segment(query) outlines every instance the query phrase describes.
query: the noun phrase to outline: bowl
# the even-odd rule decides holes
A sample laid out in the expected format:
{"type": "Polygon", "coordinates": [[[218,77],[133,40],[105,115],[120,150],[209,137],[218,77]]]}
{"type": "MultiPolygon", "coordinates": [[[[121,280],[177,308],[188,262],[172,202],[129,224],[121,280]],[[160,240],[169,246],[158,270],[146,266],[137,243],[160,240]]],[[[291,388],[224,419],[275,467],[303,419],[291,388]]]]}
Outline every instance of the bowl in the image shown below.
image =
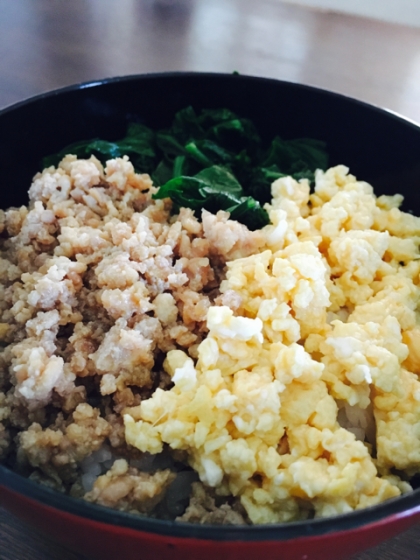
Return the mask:
{"type": "MultiPolygon", "coordinates": [[[[197,109],[226,107],[253,120],[264,139],[279,134],[284,138],[313,137],[327,141],[331,165],[342,163],[349,166],[353,174],[373,184],[378,194],[393,194],[397,191],[405,196],[405,208],[420,215],[420,126],[393,113],[331,92],[297,84],[234,74],[167,73],[114,78],[72,86],[38,96],[0,111],[0,165],[2,180],[0,208],[26,204],[28,188],[42,158],[77,140],[94,137],[113,140],[124,135],[127,122],[135,116],[147,125],[160,128],[168,125],[176,111],[188,105],[197,109]]],[[[0,465],[0,504],[35,528],[73,550],[93,559],[110,560],[120,557],[130,560],[183,560],[187,558],[214,559],[216,555],[227,560],[254,560],[262,555],[268,560],[322,560],[327,557],[343,559],[395,535],[420,519],[420,489],[376,506],[332,518],[303,521],[282,525],[242,526],[206,526],[145,518],[108,509],[66,496],[39,485],[0,465]]]]}

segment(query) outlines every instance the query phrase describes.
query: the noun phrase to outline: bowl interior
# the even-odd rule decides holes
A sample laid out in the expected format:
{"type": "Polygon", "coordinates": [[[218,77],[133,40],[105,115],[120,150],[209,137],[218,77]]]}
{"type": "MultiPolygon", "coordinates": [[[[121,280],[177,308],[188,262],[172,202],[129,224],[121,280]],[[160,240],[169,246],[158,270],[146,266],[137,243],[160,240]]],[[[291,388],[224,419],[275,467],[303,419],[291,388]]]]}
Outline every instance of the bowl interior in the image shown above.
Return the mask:
{"type": "Polygon", "coordinates": [[[42,157],[56,151],[77,140],[98,137],[110,140],[118,139],[125,134],[127,123],[135,119],[157,129],[168,125],[176,111],[190,104],[196,109],[226,107],[253,120],[263,138],[268,140],[277,135],[286,138],[312,137],[326,141],[331,165],[342,163],[348,166],[353,174],[373,184],[378,192],[394,194],[396,188],[406,196],[406,205],[414,210],[420,204],[420,171],[419,154],[420,132],[416,125],[391,113],[337,94],[305,86],[273,80],[235,75],[197,74],[178,74],[174,73],[111,79],[62,89],[16,105],[0,112],[0,165],[3,186],[0,203],[2,207],[25,203],[27,190],[34,173],[39,170],[42,157]]]}

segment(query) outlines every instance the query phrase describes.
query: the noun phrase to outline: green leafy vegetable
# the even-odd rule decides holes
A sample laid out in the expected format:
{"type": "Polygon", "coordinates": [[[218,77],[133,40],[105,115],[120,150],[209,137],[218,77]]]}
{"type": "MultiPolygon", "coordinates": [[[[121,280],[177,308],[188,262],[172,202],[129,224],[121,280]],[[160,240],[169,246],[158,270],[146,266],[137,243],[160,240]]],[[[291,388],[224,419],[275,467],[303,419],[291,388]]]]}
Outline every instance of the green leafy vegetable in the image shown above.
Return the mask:
{"type": "Polygon", "coordinates": [[[127,155],[130,159],[136,169],[140,169],[145,173],[152,172],[156,165],[155,133],[149,128],[143,125],[136,123],[131,123],[128,127],[127,134],[122,140],[113,142],[97,139],[81,141],[71,144],[56,154],[44,158],[42,163],[44,167],[48,167],[52,165],[56,166],[63,157],[68,154],[76,155],[79,158],[87,158],[93,154],[103,163],[110,159],[127,155]]]}
{"type": "Polygon", "coordinates": [[[286,140],[276,136],[266,148],[254,125],[249,119],[240,117],[228,109],[206,109],[197,114],[192,107],[187,107],[176,113],[170,128],[156,131],[137,123],[130,124],[126,135],[123,139],[113,142],[98,139],[83,141],[68,146],[59,153],[44,159],[43,166],[56,165],[66,154],[71,153],[83,159],[93,154],[103,163],[108,159],[128,155],[137,171],[149,173],[155,184],[161,187],[153,198],[172,198],[175,211],[181,207],[190,207],[199,216],[203,208],[213,212],[224,210],[230,212],[230,216],[253,229],[261,228],[269,222],[268,214],[261,206],[271,200],[271,183],[281,176],[292,175],[296,180],[307,179],[312,183],[316,168],[326,169],[329,164],[324,142],[306,138],[286,140]]]}
{"type": "Polygon", "coordinates": [[[218,166],[213,166],[204,169],[193,177],[183,176],[176,176],[161,187],[154,198],[171,198],[178,207],[188,207],[196,211],[203,209],[213,212],[223,209],[230,212],[232,218],[242,222],[251,229],[258,229],[268,223],[268,214],[254,198],[245,196],[242,188],[229,169],[218,166]]]}

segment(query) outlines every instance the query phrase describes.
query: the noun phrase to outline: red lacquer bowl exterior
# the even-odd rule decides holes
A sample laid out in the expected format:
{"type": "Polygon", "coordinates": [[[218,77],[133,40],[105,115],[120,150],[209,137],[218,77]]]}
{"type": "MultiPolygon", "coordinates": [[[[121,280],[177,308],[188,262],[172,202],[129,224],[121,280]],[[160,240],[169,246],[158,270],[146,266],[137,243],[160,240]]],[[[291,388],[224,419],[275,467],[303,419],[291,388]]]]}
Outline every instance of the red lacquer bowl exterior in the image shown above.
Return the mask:
{"type": "Polygon", "coordinates": [[[217,558],[225,560],[256,560],[260,558],[267,560],[324,560],[328,559],[343,560],[358,552],[375,545],[398,534],[420,519],[420,506],[384,518],[352,529],[335,531],[319,535],[277,540],[214,540],[163,535],[101,522],[59,510],[23,496],[4,487],[0,487],[1,503],[12,512],[50,538],[53,538],[73,551],[78,552],[93,560],[114,560],[118,558],[126,560],[183,560],[188,559],[213,560],[217,558]]]}
{"type": "MultiPolygon", "coordinates": [[[[167,126],[177,110],[192,104],[196,109],[226,107],[252,119],[264,139],[279,134],[285,138],[312,137],[327,141],[331,165],[345,163],[356,176],[372,183],[379,194],[394,194],[396,187],[405,197],[406,207],[420,216],[420,127],[396,115],[334,93],[291,83],[252,77],[214,74],[176,73],[118,78],[80,85],[49,93],[0,111],[0,170],[3,186],[0,190],[0,208],[25,204],[31,178],[38,171],[41,158],[77,140],[96,137],[112,140],[124,135],[127,122],[134,116],[147,125],[157,128],[167,126]]],[[[46,535],[89,558],[101,560],[197,560],[258,560],[341,560],[397,534],[420,520],[420,489],[375,507],[332,518],[273,526],[240,527],[192,525],[144,518],[107,509],[62,495],[34,483],[0,465],[0,504],[46,535]]]]}
{"type": "Polygon", "coordinates": [[[123,513],[68,497],[34,483],[0,466],[0,504],[41,533],[89,559],[96,560],[114,560],[120,558],[127,560],[213,560],[218,557],[222,560],[258,560],[262,557],[266,560],[344,560],[356,553],[362,551],[396,535],[420,520],[420,489],[377,506],[328,519],[321,519],[287,524],[246,527],[218,526],[207,526],[156,520],[123,513]]]}

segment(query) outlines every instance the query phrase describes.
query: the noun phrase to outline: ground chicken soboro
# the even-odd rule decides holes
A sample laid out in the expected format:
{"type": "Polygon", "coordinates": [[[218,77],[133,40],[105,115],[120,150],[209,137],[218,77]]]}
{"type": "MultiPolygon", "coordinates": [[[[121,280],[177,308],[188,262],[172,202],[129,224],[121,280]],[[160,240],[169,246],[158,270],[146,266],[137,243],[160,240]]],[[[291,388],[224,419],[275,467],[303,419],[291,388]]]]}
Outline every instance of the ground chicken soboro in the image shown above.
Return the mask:
{"type": "Polygon", "coordinates": [[[155,473],[140,473],[123,461],[138,458],[139,452],[126,444],[121,413],[127,407],[134,407],[152,394],[156,387],[167,388],[172,381],[161,366],[169,350],[179,349],[196,358],[198,345],[207,333],[206,312],[219,294],[219,287],[227,259],[252,254],[263,244],[262,232],[252,232],[223,213],[217,215],[205,214],[201,223],[188,208],[175,217],[170,216],[170,201],[152,201],[153,186],[148,175],[137,175],[127,158],[110,160],[104,169],[94,157],[86,161],[68,155],[57,169],[51,168],[36,176],[29,192],[31,206],[1,212],[2,258],[0,262],[1,290],[1,314],[0,334],[4,347],[1,357],[0,430],[0,452],[8,464],[35,479],[74,495],[83,495],[80,466],[87,457],[107,444],[123,462],[112,468],[86,497],[92,501],[126,510],[144,512],[152,510],[174,476],[168,469],[155,473]]]}
{"type": "Polygon", "coordinates": [[[271,224],[253,233],[221,212],[216,216],[204,211],[200,222],[187,208],[172,217],[170,201],[152,201],[153,187],[148,176],[135,174],[128,158],[110,160],[104,169],[96,159],[80,160],[68,155],[59,166],[36,176],[30,190],[31,206],[2,212],[1,319],[0,451],[6,464],[39,482],[96,503],[126,511],[199,523],[270,523],[334,515],[372,505],[411,489],[407,479],[420,470],[420,388],[419,327],[420,219],[399,211],[401,196],[376,198],[370,186],[355,179],[343,165],[317,174],[315,190],[311,195],[308,182],[284,178],[272,184],[271,224]],[[184,497],[191,486],[190,503],[174,499],[174,488],[184,497]]]}

